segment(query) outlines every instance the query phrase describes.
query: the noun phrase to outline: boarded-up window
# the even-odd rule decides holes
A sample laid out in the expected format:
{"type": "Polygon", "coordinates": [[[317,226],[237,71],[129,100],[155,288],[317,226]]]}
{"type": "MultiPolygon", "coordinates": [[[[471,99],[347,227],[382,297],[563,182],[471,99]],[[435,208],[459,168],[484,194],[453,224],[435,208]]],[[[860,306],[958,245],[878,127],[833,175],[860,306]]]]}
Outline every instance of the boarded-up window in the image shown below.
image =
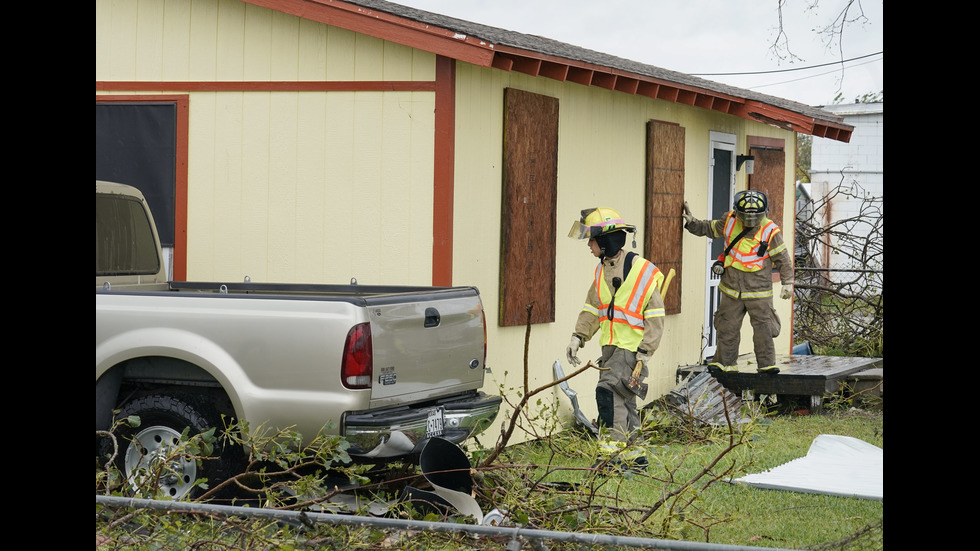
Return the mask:
{"type": "Polygon", "coordinates": [[[527,307],[532,304],[531,323],[555,322],[556,207],[558,132],[558,99],[509,88],[504,93],[503,189],[501,231],[500,296],[500,326],[524,325],[528,322],[527,307]]]}
{"type": "MultiPolygon", "coordinates": [[[[754,157],[754,165],[753,174],[749,175],[748,188],[761,191],[767,195],[769,210],[768,217],[776,222],[784,232],[783,237],[788,243],[792,238],[792,231],[788,232],[787,224],[795,224],[795,212],[789,212],[789,220],[784,220],[783,201],[786,180],[785,169],[785,153],[782,140],[749,137],[750,154],[754,157]]],[[[774,266],[773,270],[774,278],[778,278],[778,273],[774,266]]]]}
{"type": "Polygon", "coordinates": [[[673,267],[675,275],[669,287],[665,302],[667,314],[676,314],[681,312],[681,289],[682,245],[683,231],[680,217],[684,200],[685,166],[685,129],[679,125],[650,120],[647,130],[646,217],[644,256],[654,263],[666,276],[673,267]]]}
{"type": "Polygon", "coordinates": [[[754,158],[754,165],[753,174],[749,175],[748,189],[761,191],[766,194],[769,204],[769,218],[775,221],[781,228],[786,224],[793,224],[793,216],[788,220],[783,219],[783,201],[786,175],[785,170],[785,153],[783,149],[769,146],[750,146],[750,153],[754,158]]]}

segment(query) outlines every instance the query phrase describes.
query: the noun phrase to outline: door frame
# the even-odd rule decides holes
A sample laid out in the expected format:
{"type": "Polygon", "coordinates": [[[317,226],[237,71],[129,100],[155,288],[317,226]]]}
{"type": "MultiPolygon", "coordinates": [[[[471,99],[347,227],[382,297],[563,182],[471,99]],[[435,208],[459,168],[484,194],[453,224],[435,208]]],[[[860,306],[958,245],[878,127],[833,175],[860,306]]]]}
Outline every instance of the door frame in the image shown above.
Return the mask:
{"type": "MultiPolygon", "coordinates": [[[[707,187],[707,204],[705,205],[709,220],[720,218],[729,208],[724,209],[719,212],[713,212],[711,206],[715,204],[716,192],[727,193],[727,197],[721,197],[724,205],[730,205],[734,195],[736,168],[736,148],[737,138],[735,134],[713,131],[709,131],[709,142],[708,177],[705,183],[707,187]],[[727,187],[725,181],[716,182],[716,166],[717,162],[724,162],[724,158],[716,162],[715,153],[719,150],[728,152],[730,168],[727,177],[727,187]]],[[[720,292],[718,288],[720,277],[707,268],[705,284],[705,304],[702,340],[702,361],[712,356],[717,348],[717,341],[713,321],[714,314],[717,310],[720,299],[720,292]]],[[[714,261],[713,248],[710,242],[706,249],[705,265],[710,266],[714,261]]]]}

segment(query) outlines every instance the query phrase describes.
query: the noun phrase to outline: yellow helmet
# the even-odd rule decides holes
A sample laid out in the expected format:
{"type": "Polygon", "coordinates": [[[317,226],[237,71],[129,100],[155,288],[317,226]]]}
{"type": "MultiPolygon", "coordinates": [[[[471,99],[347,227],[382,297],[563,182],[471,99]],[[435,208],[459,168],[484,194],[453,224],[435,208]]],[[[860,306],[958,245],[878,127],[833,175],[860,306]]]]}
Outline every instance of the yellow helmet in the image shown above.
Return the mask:
{"type": "Polygon", "coordinates": [[[581,219],[574,222],[569,232],[568,237],[576,239],[587,239],[596,238],[616,231],[635,232],[636,227],[625,223],[618,211],[607,207],[600,207],[581,210],[581,219]]]}

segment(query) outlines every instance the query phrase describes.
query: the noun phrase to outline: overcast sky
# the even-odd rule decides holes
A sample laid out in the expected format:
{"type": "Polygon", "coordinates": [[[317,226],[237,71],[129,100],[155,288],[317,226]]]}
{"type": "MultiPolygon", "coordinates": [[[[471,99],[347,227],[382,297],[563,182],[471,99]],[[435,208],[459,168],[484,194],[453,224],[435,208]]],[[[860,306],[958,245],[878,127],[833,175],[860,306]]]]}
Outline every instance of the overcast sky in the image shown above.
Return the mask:
{"type": "Polygon", "coordinates": [[[865,17],[846,26],[842,38],[829,45],[818,31],[832,24],[849,0],[784,0],[783,25],[788,46],[796,59],[779,59],[772,50],[779,23],[778,0],[392,0],[403,5],[513,31],[543,36],[597,51],[814,106],[833,104],[838,94],[843,94],[843,103],[852,103],[856,97],[883,91],[883,0],[854,0],[849,17],[854,19],[862,10],[865,17]],[[765,73],[737,76],[716,73],[765,73]]]}

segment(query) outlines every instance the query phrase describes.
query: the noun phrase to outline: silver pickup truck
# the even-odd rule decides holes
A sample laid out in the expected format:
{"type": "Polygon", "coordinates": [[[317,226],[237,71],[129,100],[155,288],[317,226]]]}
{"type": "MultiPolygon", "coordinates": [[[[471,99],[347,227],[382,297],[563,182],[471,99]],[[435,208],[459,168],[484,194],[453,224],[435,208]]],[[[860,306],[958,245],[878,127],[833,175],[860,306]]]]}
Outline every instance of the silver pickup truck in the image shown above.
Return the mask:
{"type": "MultiPolygon", "coordinates": [[[[221,425],[220,415],[246,420],[251,427],[293,428],[308,438],[322,430],[344,436],[350,443],[351,456],[369,458],[391,458],[417,454],[428,437],[437,436],[458,444],[485,429],[497,415],[502,398],[482,393],[486,353],[485,313],[476,287],[433,287],[205,282],[168,282],[154,220],[142,194],[128,185],[96,181],[96,391],[97,431],[109,429],[115,416],[139,415],[142,421],[121,453],[126,471],[134,469],[151,454],[159,453],[188,426],[194,432],[221,425]]],[[[190,463],[168,488],[175,495],[188,491],[203,467],[190,463]]],[[[224,475],[220,461],[204,463],[205,475],[213,481],[224,475]]]]}

